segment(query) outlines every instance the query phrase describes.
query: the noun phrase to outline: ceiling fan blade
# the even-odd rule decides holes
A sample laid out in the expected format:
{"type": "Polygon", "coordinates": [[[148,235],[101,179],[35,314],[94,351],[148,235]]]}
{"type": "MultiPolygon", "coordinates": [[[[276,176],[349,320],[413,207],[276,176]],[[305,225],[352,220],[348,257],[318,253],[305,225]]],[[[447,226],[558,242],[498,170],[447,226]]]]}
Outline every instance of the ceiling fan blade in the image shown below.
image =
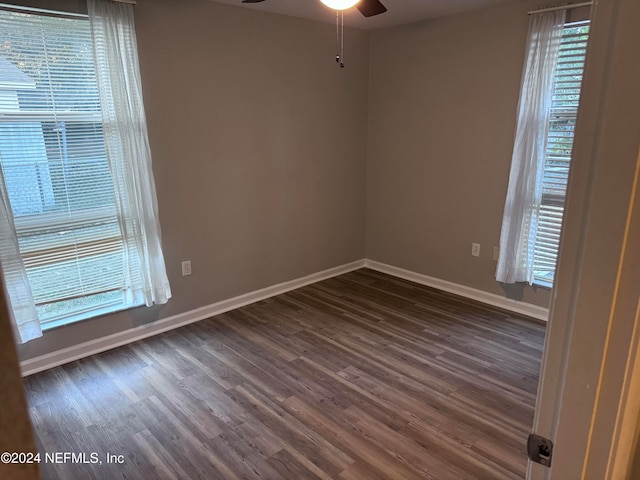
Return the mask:
{"type": "Polygon", "coordinates": [[[361,0],[356,6],[361,13],[366,17],[370,17],[386,12],[387,8],[378,0],[361,0]]]}
{"type": "Polygon", "coordinates": [[[259,3],[265,1],[263,0],[242,0],[242,3],[259,3]]]}

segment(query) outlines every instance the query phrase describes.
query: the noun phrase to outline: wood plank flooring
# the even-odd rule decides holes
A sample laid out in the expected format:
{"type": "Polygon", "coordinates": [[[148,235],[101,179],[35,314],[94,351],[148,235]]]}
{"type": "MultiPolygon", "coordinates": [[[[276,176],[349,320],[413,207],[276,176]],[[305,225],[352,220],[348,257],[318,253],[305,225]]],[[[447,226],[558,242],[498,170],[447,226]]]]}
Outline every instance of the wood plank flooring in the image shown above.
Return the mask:
{"type": "Polygon", "coordinates": [[[531,427],[545,326],[488,306],[378,273],[362,269],[114,350],[25,378],[28,403],[40,453],[86,453],[86,463],[41,463],[42,474],[45,479],[294,479],[389,480],[394,479],[469,480],[524,479],[526,466],[525,443],[531,427]],[[106,453],[122,456],[123,463],[106,463],[106,453]],[[91,464],[93,451],[101,463],[91,464]]]}

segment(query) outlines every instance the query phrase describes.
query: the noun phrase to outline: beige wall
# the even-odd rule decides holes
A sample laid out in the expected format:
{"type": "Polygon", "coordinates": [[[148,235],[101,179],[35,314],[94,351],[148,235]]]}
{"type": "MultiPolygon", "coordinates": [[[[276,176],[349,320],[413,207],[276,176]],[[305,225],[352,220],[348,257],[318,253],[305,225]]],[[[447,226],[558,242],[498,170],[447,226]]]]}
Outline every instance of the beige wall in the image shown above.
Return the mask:
{"type": "MultiPolygon", "coordinates": [[[[367,221],[366,254],[368,258],[431,276],[501,295],[506,294],[496,281],[493,247],[498,245],[515,129],[515,122],[528,22],[527,11],[546,3],[542,1],[528,1],[376,32],[371,35],[370,55],[369,132],[367,182],[367,221]],[[481,256],[477,258],[471,256],[471,242],[481,243],[481,256]]],[[[544,288],[509,288],[508,296],[544,306],[549,304],[549,291],[544,288]]]]}
{"type": "Polygon", "coordinates": [[[335,29],[332,25],[252,11],[202,0],[141,0],[135,8],[140,61],[167,268],[174,296],[166,306],[136,309],[48,331],[45,336],[20,347],[21,358],[25,359],[105,335],[359,259],[364,257],[365,179],[368,75],[368,33],[358,30],[346,30],[346,68],[340,70],[335,63],[335,29]],[[180,261],[192,260],[193,276],[181,277],[180,261]]]}

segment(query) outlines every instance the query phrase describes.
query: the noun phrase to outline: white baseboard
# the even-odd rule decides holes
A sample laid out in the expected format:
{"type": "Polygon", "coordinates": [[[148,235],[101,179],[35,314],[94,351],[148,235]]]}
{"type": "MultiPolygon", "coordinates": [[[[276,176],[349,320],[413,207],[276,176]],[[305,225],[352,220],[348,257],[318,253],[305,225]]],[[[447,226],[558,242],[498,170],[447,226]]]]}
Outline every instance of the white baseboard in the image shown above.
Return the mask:
{"type": "Polygon", "coordinates": [[[220,314],[314,283],[364,267],[365,261],[360,260],[332,268],[296,279],[271,286],[176,315],[93,340],[22,361],[20,365],[22,376],[26,376],[96,354],[195,322],[220,314]]]}
{"type": "Polygon", "coordinates": [[[367,268],[417,283],[462,296],[477,301],[544,321],[548,320],[549,309],[516,300],[506,298],[501,296],[433,277],[407,270],[397,267],[368,259],[364,261],[366,269],[367,268]]]}
{"type": "Polygon", "coordinates": [[[110,335],[22,361],[20,365],[22,375],[26,376],[146,338],[164,332],[248,305],[298,288],[365,267],[397,277],[452,293],[487,304],[546,321],[548,317],[548,309],[504,297],[378,262],[363,259],[251,292],[229,299],[110,335]]]}

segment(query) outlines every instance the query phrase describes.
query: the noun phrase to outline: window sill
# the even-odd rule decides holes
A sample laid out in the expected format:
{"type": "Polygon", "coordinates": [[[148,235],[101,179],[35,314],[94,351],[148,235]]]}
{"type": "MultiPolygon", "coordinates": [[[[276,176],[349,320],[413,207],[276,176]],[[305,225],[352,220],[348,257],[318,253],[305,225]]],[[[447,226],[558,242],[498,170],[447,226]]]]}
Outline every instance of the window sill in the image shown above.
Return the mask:
{"type": "Polygon", "coordinates": [[[118,312],[138,307],[144,305],[144,303],[136,303],[131,305],[119,304],[111,305],[86,312],[81,313],[50,321],[47,321],[41,324],[41,328],[43,332],[51,330],[68,325],[100,316],[118,312]]]}

